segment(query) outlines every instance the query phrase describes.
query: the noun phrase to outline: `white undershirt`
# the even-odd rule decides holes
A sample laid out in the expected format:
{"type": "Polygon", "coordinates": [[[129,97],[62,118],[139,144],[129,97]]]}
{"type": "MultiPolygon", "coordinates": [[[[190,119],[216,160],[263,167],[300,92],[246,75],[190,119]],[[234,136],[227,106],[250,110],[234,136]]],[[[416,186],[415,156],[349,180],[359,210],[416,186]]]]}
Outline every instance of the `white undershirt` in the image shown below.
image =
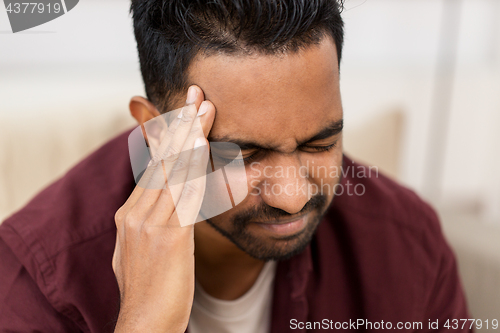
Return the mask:
{"type": "Polygon", "coordinates": [[[270,330],[273,288],[276,266],[276,261],[269,261],[264,266],[255,283],[244,295],[237,299],[230,301],[217,299],[211,296],[204,291],[198,282],[196,282],[194,300],[188,327],[189,333],[252,333],[257,332],[268,333],[270,330]]]}

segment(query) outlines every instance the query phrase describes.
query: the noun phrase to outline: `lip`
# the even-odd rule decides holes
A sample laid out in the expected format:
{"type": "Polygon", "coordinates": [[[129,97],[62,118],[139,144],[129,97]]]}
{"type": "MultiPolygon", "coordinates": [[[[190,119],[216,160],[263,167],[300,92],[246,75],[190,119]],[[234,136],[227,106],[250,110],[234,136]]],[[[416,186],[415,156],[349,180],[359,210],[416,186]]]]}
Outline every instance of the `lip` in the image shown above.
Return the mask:
{"type": "Polygon", "coordinates": [[[254,222],[254,224],[271,232],[274,234],[281,236],[285,236],[295,234],[303,230],[307,223],[308,219],[308,214],[302,216],[291,219],[284,220],[277,222],[254,222]]]}

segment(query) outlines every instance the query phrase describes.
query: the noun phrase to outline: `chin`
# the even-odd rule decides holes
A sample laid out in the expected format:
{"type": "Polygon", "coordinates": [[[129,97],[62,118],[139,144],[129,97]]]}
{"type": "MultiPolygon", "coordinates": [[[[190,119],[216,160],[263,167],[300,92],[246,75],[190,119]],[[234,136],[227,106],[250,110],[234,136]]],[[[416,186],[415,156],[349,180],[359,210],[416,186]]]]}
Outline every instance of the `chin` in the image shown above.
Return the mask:
{"type": "Polygon", "coordinates": [[[286,226],[275,226],[263,225],[260,223],[250,223],[241,228],[227,228],[222,226],[215,220],[206,220],[209,224],[243,251],[254,258],[265,261],[274,260],[285,260],[302,252],[308,245],[312,239],[323,215],[318,213],[311,212],[304,217],[304,221],[295,221],[286,226]]]}

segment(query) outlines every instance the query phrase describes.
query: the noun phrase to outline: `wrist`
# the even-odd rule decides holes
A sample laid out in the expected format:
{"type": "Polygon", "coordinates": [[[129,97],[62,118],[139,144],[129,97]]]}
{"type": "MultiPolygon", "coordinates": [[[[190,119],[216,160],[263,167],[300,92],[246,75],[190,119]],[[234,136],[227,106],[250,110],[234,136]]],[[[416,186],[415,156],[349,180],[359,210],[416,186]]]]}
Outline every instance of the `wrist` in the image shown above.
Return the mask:
{"type": "Polygon", "coordinates": [[[116,333],[120,332],[133,333],[153,332],[184,333],[187,327],[189,319],[189,315],[186,320],[182,320],[176,316],[178,318],[173,318],[172,316],[168,316],[165,312],[154,314],[134,314],[129,311],[123,311],[121,309],[114,331],[116,333]]]}

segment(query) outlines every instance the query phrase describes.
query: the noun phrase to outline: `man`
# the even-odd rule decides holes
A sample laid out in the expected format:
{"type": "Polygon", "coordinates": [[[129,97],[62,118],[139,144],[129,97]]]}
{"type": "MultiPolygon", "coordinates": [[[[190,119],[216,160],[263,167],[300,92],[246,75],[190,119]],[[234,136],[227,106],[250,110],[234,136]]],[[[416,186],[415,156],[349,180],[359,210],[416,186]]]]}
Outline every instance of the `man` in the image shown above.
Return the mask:
{"type": "Polygon", "coordinates": [[[457,320],[469,318],[453,255],[444,239],[435,213],[411,191],[342,156],[342,110],[339,86],[339,72],[343,35],[340,4],[332,0],[272,0],[154,1],[132,1],[135,34],[148,99],[135,96],[130,103],[131,113],[141,126],[171,110],[183,108],[171,124],[141,181],[135,186],[128,156],[127,133],[108,143],[43,192],[0,226],[0,255],[2,259],[0,325],[2,331],[75,332],[182,332],[187,328],[189,332],[276,332],[330,329],[357,330],[399,329],[409,331],[445,331],[457,320]],[[149,184],[164,174],[186,180],[209,163],[209,147],[215,142],[233,142],[240,146],[243,159],[237,162],[245,166],[249,194],[233,208],[192,225],[201,205],[206,184],[203,177],[191,177],[195,181],[180,187],[154,187],[149,184]]]}

